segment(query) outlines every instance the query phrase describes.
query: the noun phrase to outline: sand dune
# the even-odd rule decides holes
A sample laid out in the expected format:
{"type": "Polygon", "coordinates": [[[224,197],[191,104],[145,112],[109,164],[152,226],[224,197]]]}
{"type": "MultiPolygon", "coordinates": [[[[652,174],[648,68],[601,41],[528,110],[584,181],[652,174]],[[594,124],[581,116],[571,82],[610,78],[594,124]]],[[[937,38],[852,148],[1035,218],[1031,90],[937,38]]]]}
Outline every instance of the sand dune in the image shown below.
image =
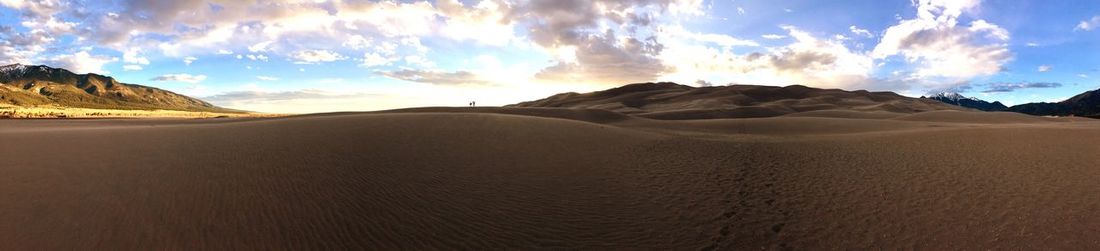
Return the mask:
{"type": "Polygon", "coordinates": [[[971,112],[949,111],[935,111],[902,116],[893,118],[897,120],[940,122],[967,123],[982,123],[986,124],[999,123],[1034,123],[1057,122],[1065,121],[1064,119],[1045,117],[1032,116],[1024,114],[1011,112],[971,112]]]}
{"type": "Polygon", "coordinates": [[[934,112],[886,117],[882,112],[825,111],[768,118],[696,120],[656,120],[597,110],[494,108],[428,108],[371,113],[344,113],[275,118],[191,120],[0,120],[0,246],[4,249],[673,249],[1088,249],[1100,247],[1100,201],[1093,199],[1100,191],[1099,147],[1100,122],[1038,118],[1004,113],[934,112]]]}
{"type": "Polygon", "coordinates": [[[970,110],[970,109],[943,103],[935,100],[905,97],[891,92],[847,91],[836,89],[820,89],[797,85],[782,87],[746,85],[736,85],[698,88],[671,83],[638,83],[591,93],[562,93],[544,99],[520,103],[510,106],[532,108],[540,107],[561,108],[600,109],[649,118],[667,120],[712,119],[719,118],[750,118],[771,117],[797,113],[826,110],[837,111],[879,112],[902,113],[906,114],[942,110],[970,110]]]}
{"type": "Polygon", "coordinates": [[[905,115],[904,113],[896,113],[883,111],[875,112],[866,112],[843,110],[818,110],[816,111],[811,111],[794,113],[782,115],[788,117],[814,117],[837,118],[864,119],[885,119],[899,117],[905,115]]]}

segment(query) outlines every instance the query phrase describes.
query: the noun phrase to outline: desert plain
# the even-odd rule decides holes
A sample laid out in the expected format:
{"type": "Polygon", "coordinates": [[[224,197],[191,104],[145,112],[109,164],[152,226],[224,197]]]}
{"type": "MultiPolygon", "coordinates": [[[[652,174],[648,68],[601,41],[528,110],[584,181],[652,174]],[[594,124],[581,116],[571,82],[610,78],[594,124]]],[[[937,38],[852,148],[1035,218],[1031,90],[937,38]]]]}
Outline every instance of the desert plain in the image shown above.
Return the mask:
{"type": "Polygon", "coordinates": [[[0,245],[5,249],[647,249],[678,250],[783,249],[1085,249],[1100,247],[1100,153],[1100,122],[1091,119],[1040,117],[1011,113],[940,110],[907,114],[878,111],[809,111],[764,118],[658,120],[593,109],[515,108],[421,108],[381,112],[319,114],[273,118],[56,120],[0,120],[0,245]]]}

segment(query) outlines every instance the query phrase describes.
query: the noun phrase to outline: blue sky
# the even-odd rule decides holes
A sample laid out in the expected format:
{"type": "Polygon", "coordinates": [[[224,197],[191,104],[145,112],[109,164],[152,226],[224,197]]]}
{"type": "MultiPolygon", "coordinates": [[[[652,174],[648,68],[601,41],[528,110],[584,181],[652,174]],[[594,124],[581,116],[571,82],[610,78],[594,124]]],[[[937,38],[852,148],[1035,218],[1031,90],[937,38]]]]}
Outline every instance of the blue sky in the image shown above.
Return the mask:
{"type": "Polygon", "coordinates": [[[503,105],[569,91],[594,91],[633,82],[672,81],[690,85],[722,84],[803,85],[826,88],[882,90],[913,96],[942,91],[957,91],[969,96],[1012,104],[1060,100],[1099,87],[1100,74],[1100,4],[1094,1],[866,0],[835,1],[663,0],[628,0],[606,1],[560,0],[319,1],[309,0],[237,1],[184,0],[176,1],[127,1],[0,0],[0,63],[41,64],[113,76],[123,82],[153,86],[204,99],[231,108],[284,113],[371,110],[416,106],[457,106],[475,100],[484,105],[503,105]]]}

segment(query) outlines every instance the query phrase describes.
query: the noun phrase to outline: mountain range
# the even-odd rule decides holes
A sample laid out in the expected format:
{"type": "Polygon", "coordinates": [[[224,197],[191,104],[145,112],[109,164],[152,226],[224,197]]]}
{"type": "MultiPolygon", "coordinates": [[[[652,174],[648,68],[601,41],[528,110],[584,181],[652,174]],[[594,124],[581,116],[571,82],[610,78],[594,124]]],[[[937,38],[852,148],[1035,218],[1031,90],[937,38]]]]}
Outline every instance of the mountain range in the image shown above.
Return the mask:
{"type": "Polygon", "coordinates": [[[1039,116],[1074,116],[1100,118],[1100,90],[1094,90],[1079,94],[1063,101],[1054,103],[1043,102],[1022,104],[1009,107],[1005,106],[999,102],[989,102],[974,98],[964,96],[957,93],[939,93],[925,98],[935,100],[949,104],[986,111],[1004,111],[1015,112],[1039,116]]]}
{"type": "Polygon", "coordinates": [[[985,111],[1003,111],[1009,108],[998,101],[989,102],[979,99],[970,97],[966,97],[958,93],[950,92],[943,92],[927,97],[920,97],[935,100],[945,103],[985,111]]]}
{"type": "Polygon", "coordinates": [[[111,77],[94,74],[77,74],[68,70],[40,65],[30,65],[14,64],[0,67],[0,103],[24,107],[48,106],[103,109],[168,110],[212,112],[242,112],[235,110],[218,107],[204,101],[157,88],[133,84],[121,83],[111,77]]]}
{"type": "Polygon", "coordinates": [[[1009,111],[1042,116],[1075,116],[1096,118],[1100,118],[1100,90],[1095,90],[1082,93],[1060,102],[1052,103],[1031,103],[1014,106],[1007,109],[1009,111]]]}

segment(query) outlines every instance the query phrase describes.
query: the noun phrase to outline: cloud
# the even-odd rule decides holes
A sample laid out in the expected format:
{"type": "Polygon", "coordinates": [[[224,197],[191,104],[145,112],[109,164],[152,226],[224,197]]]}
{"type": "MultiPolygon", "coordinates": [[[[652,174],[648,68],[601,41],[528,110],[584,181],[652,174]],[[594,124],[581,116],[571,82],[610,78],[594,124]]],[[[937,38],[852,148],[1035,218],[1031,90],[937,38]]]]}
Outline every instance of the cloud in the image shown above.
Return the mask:
{"type": "Polygon", "coordinates": [[[256,53],[257,52],[264,52],[269,50],[268,47],[269,47],[275,42],[273,41],[263,41],[247,47],[248,51],[256,53]]]}
{"type": "Polygon", "coordinates": [[[457,0],[442,0],[435,2],[441,15],[448,18],[444,21],[447,28],[441,31],[443,36],[459,41],[472,40],[484,44],[499,46],[505,45],[516,38],[514,31],[515,22],[508,17],[512,3],[500,1],[481,1],[473,6],[467,7],[457,0]]]}
{"type": "Polygon", "coordinates": [[[442,85],[488,84],[488,81],[483,80],[473,73],[465,71],[447,72],[421,70],[403,69],[405,70],[386,72],[378,72],[378,74],[395,79],[423,83],[442,85]]]}
{"type": "MultiPolygon", "coordinates": [[[[52,58],[38,58],[41,53],[56,49],[50,48],[52,44],[58,41],[58,37],[73,32],[78,23],[63,20],[56,16],[71,7],[69,3],[64,1],[38,1],[0,0],[0,6],[6,7],[15,10],[20,14],[18,18],[11,20],[19,20],[25,31],[21,31],[6,25],[0,25],[0,64],[22,63],[29,64],[33,61],[39,61],[52,62],[63,59],[56,55],[52,58]]],[[[102,72],[100,67],[94,67],[97,71],[102,72]]],[[[73,65],[77,62],[68,62],[73,65]]]]}
{"type": "Polygon", "coordinates": [[[73,54],[60,55],[44,60],[47,65],[67,69],[75,73],[81,73],[79,74],[90,73],[107,74],[110,72],[103,70],[103,66],[112,62],[118,61],[118,58],[101,55],[92,55],[87,51],[81,51],[73,54]]]}
{"type": "Polygon", "coordinates": [[[1100,16],[1095,16],[1090,19],[1081,21],[1078,25],[1074,27],[1073,31],[1090,31],[1094,29],[1099,25],[1100,25],[1100,16]]]}
{"type": "MultiPolygon", "coordinates": [[[[701,79],[714,82],[780,85],[801,84],[822,87],[862,88],[895,90],[916,87],[935,87],[999,73],[1013,56],[1007,45],[1012,34],[1000,26],[977,18],[979,1],[915,0],[916,18],[900,19],[886,30],[874,25],[873,31],[852,25],[836,34],[785,26],[783,32],[748,38],[684,28],[704,18],[706,0],[588,0],[552,1],[548,0],[328,1],[229,1],[225,0],[119,1],[109,7],[66,1],[0,1],[17,10],[25,27],[0,27],[0,61],[41,61],[43,54],[75,52],[65,46],[96,53],[113,50],[121,54],[123,71],[148,68],[148,57],[157,59],[158,52],[167,58],[204,57],[211,55],[236,55],[242,68],[267,70],[275,67],[250,61],[284,61],[309,65],[346,60],[380,75],[403,80],[436,84],[503,83],[502,74],[516,82],[614,84],[671,79],[688,84],[701,79]],[[456,53],[457,49],[475,48],[467,56],[488,53],[506,60],[503,65],[518,65],[503,74],[503,67],[459,70],[451,67],[465,64],[439,58],[456,53]],[[850,40],[881,43],[864,45],[850,40]],[[760,45],[759,39],[777,40],[760,45]],[[531,56],[527,61],[513,53],[531,56]]],[[[747,14],[740,7],[737,14],[747,14]]]]}
{"type": "Polygon", "coordinates": [[[1051,70],[1052,68],[1052,66],[1050,65],[1041,65],[1037,67],[1037,71],[1040,72],[1047,72],[1051,70]]]}
{"type": "Polygon", "coordinates": [[[995,93],[1012,92],[1020,89],[1041,88],[1055,88],[1063,86],[1063,84],[1054,82],[1019,82],[1015,83],[1003,82],[999,82],[997,83],[993,83],[987,84],[985,90],[981,91],[983,93],[995,93]]]}
{"type": "MultiPolygon", "coordinates": [[[[656,24],[659,16],[663,14],[696,13],[701,5],[700,1],[649,0],[645,1],[532,1],[512,7],[509,20],[527,24],[528,37],[537,45],[555,54],[555,63],[535,75],[536,79],[560,82],[574,82],[583,81],[606,84],[616,84],[654,80],[670,68],[656,58],[664,47],[651,33],[656,32],[656,24]]],[[[722,43],[744,43],[741,41],[704,35],[700,38],[722,43]]]]}
{"type": "Polygon", "coordinates": [[[1037,47],[1042,46],[1038,43],[1034,42],[1029,42],[1025,44],[1028,47],[1037,47]]]}
{"type": "Polygon", "coordinates": [[[256,76],[257,79],[265,81],[277,81],[278,79],[277,77],[265,76],[256,76]]]}
{"type": "Polygon", "coordinates": [[[756,42],[751,40],[739,39],[728,35],[722,34],[699,33],[688,31],[682,27],[678,26],[665,26],[660,28],[662,29],[664,35],[673,36],[677,36],[687,38],[701,42],[714,44],[725,47],[737,46],[752,47],[761,46],[756,42]]]}
{"type": "Polygon", "coordinates": [[[850,32],[856,35],[863,36],[869,38],[871,38],[875,36],[869,31],[865,29],[861,29],[854,25],[849,27],[850,32]]]}
{"type": "Polygon", "coordinates": [[[294,64],[314,64],[326,62],[331,62],[345,59],[345,57],[337,53],[331,51],[323,50],[301,50],[291,55],[290,57],[295,60],[294,64]]]}
{"type": "Polygon", "coordinates": [[[208,77],[204,75],[177,74],[164,74],[166,75],[157,76],[149,80],[154,81],[166,81],[179,82],[194,83],[198,83],[203,81],[208,77]]]}
{"type": "Polygon", "coordinates": [[[194,62],[198,60],[198,58],[189,56],[183,59],[183,62],[188,66],[194,62]]]}
{"type": "Polygon", "coordinates": [[[140,55],[140,48],[130,48],[124,52],[123,57],[123,62],[128,64],[143,65],[149,65],[150,61],[146,58],[140,55]]]}
{"type": "Polygon", "coordinates": [[[960,82],[962,83],[957,83],[953,85],[939,88],[933,89],[928,90],[925,95],[932,96],[941,93],[961,93],[968,92],[974,89],[974,85],[973,85],[968,82],[960,82]]]}
{"type": "Polygon", "coordinates": [[[201,98],[203,100],[217,104],[230,104],[253,103],[279,101],[309,99],[323,99],[338,98],[359,97],[370,96],[366,94],[337,94],[315,89],[306,89],[304,90],[277,92],[273,92],[257,90],[229,92],[201,98]]]}
{"type": "Polygon", "coordinates": [[[788,36],[783,35],[773,34],[766,34],[760,36],[765,39],[774,40],[783,39],[787,37],[788,36]]]}
{"type": "Polygon", "coordinates": [[[1006,43],[1009,38],[1009,32],[998,26],[980,19],[973,21],[967,26],[958,25],[958,17],[964,12],[977,6],[979,1],[973,0],[945,1],[941,0],[921,0],[916,2],[917,18],[900,21],[897,25],[888,28],[883,35],[880,43],[873,49],[872,54],[877,60],[896,55],[904,56],[905,61],[921,65],[913,74],[920,78],[931,78],[968,79],[978,76],[991,75],[1002,71],[1004,65],[1014,57],[1006,43]]]}
{"type": "Polygon", "coordinates": [[[904,87],[908,82],[901,79],[887,79],[875,78],[871,76],[874,69],[874,59],[865,52],[851,50],[844,45],[843,41],[815,37],[809,33],[792,26],[781,26],[795,42],[784,46],[767,48],[762,51],[739,54],[727,47],[715,47],[676,37],[661,37],[668,43],[665,51],[661,53],[659,58],[664,62],[674,67],[675,71],[662,76],[662,80],[684,82],[690,82],[703,78],[716,82],[765,85],[780,85],[799,84],[820,87],[895,89],[904,87]]]}
{"type": "Polygon", "coordinates": [[[139,65],[124,65],[123,68],[124,71],[138,71],[143,70],[143,67],[139,65]]]}
{"type": "Polygon", "coordinates": [[[1080,77],[1081,78],[1089,78],[1089,75],[1085,74],[1077,74],[1076,76],[1080,77]]]}
{"type": "Polygon", "coordinates": [[[246,55],[247,58],[253,61],[268,61],[269,57],[265,55],[261,54],[250,54],[246,55]]]}

